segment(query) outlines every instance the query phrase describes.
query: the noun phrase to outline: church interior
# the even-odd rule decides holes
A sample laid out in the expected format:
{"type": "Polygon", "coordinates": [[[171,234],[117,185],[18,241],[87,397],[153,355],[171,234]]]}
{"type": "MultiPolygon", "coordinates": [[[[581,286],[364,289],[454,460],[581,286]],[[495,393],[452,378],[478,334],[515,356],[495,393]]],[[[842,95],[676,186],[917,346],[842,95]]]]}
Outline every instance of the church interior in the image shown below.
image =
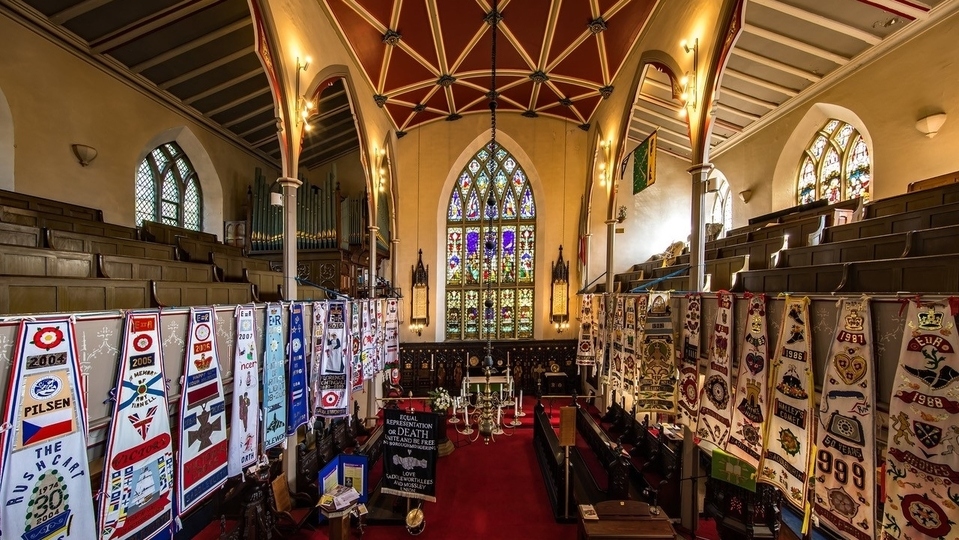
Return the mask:
{"type": "Polygon", "coordinates": [[[0,537],[38,539],[255,539],[438,538],[959,540],[959,331],[959,53],[958,0],[0,0],[0,164],[0,537]]]}

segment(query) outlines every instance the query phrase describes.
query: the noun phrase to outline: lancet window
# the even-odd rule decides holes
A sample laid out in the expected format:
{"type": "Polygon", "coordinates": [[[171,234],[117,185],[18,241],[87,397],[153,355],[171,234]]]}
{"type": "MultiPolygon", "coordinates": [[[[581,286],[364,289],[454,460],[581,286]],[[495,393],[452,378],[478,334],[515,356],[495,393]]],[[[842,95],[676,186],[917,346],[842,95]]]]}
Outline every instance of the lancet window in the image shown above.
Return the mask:
{"type": "Polygon", "coordinates": [[[867,146],[862,136],[853,126],[836,119],[831,119],[815,134],[800,161],[797,184],[797,203],[803,204],[825,199],[832,203],[854,198],[864,197],[868,201],[871,178],[871,162],[867,146]]]}
{"type": "Polygon", "coordinates": [[[176,142],[171,142],[160,145],[148,154],[138,166],[135,183],[135,213],[137,227],[146,220],[153,221],[194,230],[202,230],[202,196],[197,174],[188,157],[176,142]]]}

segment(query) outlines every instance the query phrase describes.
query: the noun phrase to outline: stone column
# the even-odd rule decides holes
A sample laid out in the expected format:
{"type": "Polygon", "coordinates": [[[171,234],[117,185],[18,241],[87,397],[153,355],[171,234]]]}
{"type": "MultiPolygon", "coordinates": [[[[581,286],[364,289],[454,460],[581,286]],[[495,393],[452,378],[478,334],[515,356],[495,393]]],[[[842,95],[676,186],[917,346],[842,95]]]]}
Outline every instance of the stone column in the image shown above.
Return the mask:
{"type": "Polygon", "coordinates": [[[691,174],[692,180],[691,231],[689,248],[690,254],[690,275],[689,291],[702,291],[703,287],[705,254],[705,212],[704,207],[705,187],[708,176],[714,167],[712,164],[702,163],[692,167],[687,171],[691,174]]]}

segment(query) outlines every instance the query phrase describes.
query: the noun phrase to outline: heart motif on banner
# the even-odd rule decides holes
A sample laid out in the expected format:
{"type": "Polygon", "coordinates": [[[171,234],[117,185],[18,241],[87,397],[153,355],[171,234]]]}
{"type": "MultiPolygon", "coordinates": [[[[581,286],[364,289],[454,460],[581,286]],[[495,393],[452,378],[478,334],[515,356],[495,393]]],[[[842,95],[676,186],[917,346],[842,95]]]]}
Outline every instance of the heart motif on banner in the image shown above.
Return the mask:
{"type": "Polygon", "coordinates": [[[688,329],[689,329],[691,333],[695,333],[698,331],[700,322],[695,320],[689,320],[691,321],[687,321],[686,325],[688,329]]]}
{"type": "Polygon", "coordinates": [[[865,377],[867,369],[866,360],[860,356],[852,356],[842,353],[834,356],[834,364],[841,379],[848,385],[852,385],[858,382],[865,377]]]}
{"type": "Polygon", "coordinates": [[[764,367],[765,363],[765,359],[760,355],[753,353],[748,353],[745,359],[746,365],[750,372],[754,375],[758,374],[764,367]]]}

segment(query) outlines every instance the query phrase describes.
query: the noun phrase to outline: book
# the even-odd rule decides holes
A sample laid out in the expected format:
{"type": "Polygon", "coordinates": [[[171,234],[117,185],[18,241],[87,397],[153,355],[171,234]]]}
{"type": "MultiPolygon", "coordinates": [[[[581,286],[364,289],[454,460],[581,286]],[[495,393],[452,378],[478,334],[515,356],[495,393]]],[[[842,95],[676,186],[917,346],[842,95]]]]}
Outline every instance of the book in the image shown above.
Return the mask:
{"type": "Polygon", "coordinates": [[[328,509],[339,510],[347,507],[359,499],[359,493],[353,487],[349,487],[342,485],[337,485],[325,493],[321,497],[320,506],[328,509]]]}
{"type": "Polygon", "coordinates": [[[591,505],[579,505],[580,513],[584,520],[598,520],[599,518],[597,513],[594,507],[590,504],[591,505]]]}

